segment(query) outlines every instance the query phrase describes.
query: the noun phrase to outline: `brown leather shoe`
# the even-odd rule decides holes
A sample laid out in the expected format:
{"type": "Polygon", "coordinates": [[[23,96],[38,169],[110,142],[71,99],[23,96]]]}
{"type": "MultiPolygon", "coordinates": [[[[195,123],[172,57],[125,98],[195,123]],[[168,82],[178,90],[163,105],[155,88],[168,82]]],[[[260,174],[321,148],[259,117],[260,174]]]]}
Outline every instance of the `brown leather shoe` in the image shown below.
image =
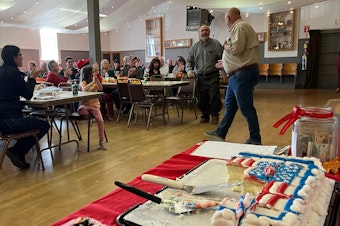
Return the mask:
{"type": "Polygon", "coordinates": [[[212,121],[211,119],[212,123],[213,124],[218,124],[219,122],[219,116],[217,115],[213,116],[212,117],[212,121]]]}
{"type": "Polygon", "coordinates": [[[208,123],[210,119],[209,118],[205,118],[201,117],[200,122],[201,123],[208,123]]]}

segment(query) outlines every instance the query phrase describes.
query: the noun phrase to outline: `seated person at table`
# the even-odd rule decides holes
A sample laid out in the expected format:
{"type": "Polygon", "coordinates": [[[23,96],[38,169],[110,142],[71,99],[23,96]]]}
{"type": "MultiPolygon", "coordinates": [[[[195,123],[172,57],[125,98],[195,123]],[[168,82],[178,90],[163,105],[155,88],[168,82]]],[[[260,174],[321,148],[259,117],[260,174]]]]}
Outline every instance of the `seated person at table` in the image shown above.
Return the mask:
{"type": "MultiPolygon", "coordinates": [[[[118,88],[104,87],[103,90],[104,93],[102,98],[101,101],[101,109],[104,114],[107,110],[107,116],[108,120],[113,120],[114,118],[113,96],[113,92],[118,88]],[[107,105],[107,109],[106,107],[107,105]]],[[[94,67],[94,69],[98,69],[99,75],[99,80],[102,84],[102,78],[108,77],[110,72],[109,69],[109,62],[107,59],[103,59],[101,62],[101,68],[99,68],[99,64],[97,63],[98,65],[94,67]]],[[[105,80],[103,81],[107,82],[109,81],[105,80]]]]}
{"type": "Polygon", "coordinates": [[[186,63],[185,59],[182,56],[178,57],[178,58],[176,62],[176,65],[173,70],[173,74],[176,75],[179,73],[183,73],[182,74],[186,73],[185,67],[186,63]]]}
{"type": "Polygon", "coordinates": [[[126,77],[130,78],[141,79],[139,78],[138,78],[136,73],[136,69],[137,68],[133,67],[129,69],[128,72],[128,76],[126,77]]]}
{"type": "Polygon", "coordinates": [[[29,75],[30,72],[35,68],[36,68],[36,62],[34,61],[29,61],[28,64],[28,69],[24,72],[26,76],[29,75]]]}
{"type": "Polygon", "coordinates": [[[169,68],[168,63],[167,65],[164,61],[164,58],[162,57],[159,58],[160,64],[160,70],[162,77],[163,77],[167,76],[169,72],[169,68]]]}
{"type": "MultiPolygon", "coordinates": [[[[35,78],[40,74],[40,70],[33,68],[28,76],[27,82],[24,81],[25,74],[19,71],[18,67],[22,66],[23,57],[18,46],[6,45],[2,50],[3,65],[0,69],[0,129],[3,134],[19,133],[35,129],[41,130],[37,137],[40,139],[49,131],[49,123],[45,121],[29,117],[24,117],[22,111],[24,105],[20,100],[20,96],[28,99],[32,98],[34,89],[36,82],[35,78]]],[[[35,140],[34,137],[28,137],[17,140],[17,141],[13,147],[9,148],[6,154],[14,165],[19,168],[24,169],[29,168],[30,165],[25,161],[25,156],[35,144],[35,140]]]]}
{"type": "Polygon", "coordinates": [[[116,58],[113,62],[113,68],[110,70],[108,70],[109,77],[113,77],[113,78],[117,79],[118,74],[120,77],[121,69],[120,64],[118,60],[116,58]]]}
{"type": "Polygon", "coordinates": [[[66,66],[65,69],[60,70],[59,73],[60,77],[63,77],[65,72],[65,70],[70,69],[71,69],[72,73],[69,75],[69,79],[72,80],[76,79],[76,76],[78,72],[78,69],[75,68],[73,64],[74,62],[72,57],[68,56],[65,59],[66,66]]]}
{"type": "MultiPolygon", "coordinates": [[[[94,99],[91,99],[82,103],[79,107],[78,110],[79,115],[88,116],[88,115],[92,115],[95,119],[96,122],[98,126],[99,140],[99,149],[102,150],[106,150],[106,146],[104,142],[104,122],[100,109],[100,103],[98,99],[98,98],[94,99]]],[[[83,68],[82,69],[80,73],[81,73],[82,80],[80,83],[80,87],[82,91],[95,92],[102,91],[103,87],[94,71],[92,67],[87,66],[83,68]]]]}
{"type": "Polygon", "coordinates": [[[168,58],[167,61],[167,62],[169,69],[169,73],[173,73],[173,70],[175,66],[174,67],[172,58],[168,58]]]}
{"type": "Polygon", "coordinates": [[[144,67],[140,59],[138,58],[134,58],[136,59],[135,62],[134,66],[136,69],[136,73],[135,71],[136,77],[137,78],[142,80],[144,76],[144,67]]]}
{"type": "Polygon", "coordinates": [[[40,66],[41,71],[38,77],[41,78],[46,78],[48,73],[47,63],[46,62],[42,62],[41,61],[40,66]]]}
{"type": "Polygon", "coordinates": [[[133,58],[135,57],[131,56],[125,56],[123,59],[123,65],[121,69],[120,76],[127,76],[128,73],[128,69],[132,66],[133,66],[133,60],[134,62],[133,58]]]}
{"type": "Polygon", "coordinates": [[[160,60],[157,58],[153,58],[149,65],[149,73],[148,71],[149,75],[148,74],[149,78],[162,78],[162,76],[160,70],[160,60]]]}
{"type": "Polygon", "coordinates": [[[58,61],[57,63],[55,60],[51,60],[50,62],[49,60],[48,66],[49,72],[46,79],[46,82],[50,82],[53,83],[54,86],[58,87],[59,83],[63,82],[67,82],[69,77],[72,73],[72,70],[69,68],[68,68],[64,71],[64,75],[63,78],[60,77],[58,73],[59,69],[58,61]]]}

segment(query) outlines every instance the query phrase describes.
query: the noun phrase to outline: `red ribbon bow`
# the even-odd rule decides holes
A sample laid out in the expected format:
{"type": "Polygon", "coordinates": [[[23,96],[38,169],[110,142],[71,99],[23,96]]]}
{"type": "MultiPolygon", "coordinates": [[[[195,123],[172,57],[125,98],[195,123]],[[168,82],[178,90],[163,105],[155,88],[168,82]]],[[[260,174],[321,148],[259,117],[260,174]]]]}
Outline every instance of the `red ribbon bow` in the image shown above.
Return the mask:
{"type": "Polygon", "coordinates": [[[308,116],[314,118],[328,118],[333,117],[333,111],[329,108],[320,108],[314,107],[306,108],[305,110],[297,106],[293,107],[293,112],[290,113],[282,118],[273,125],[274,128],[277,128],[286,121],[287,121],[283,127],[282,128],[279,134],[283,135],[290,126],[301,116],[308,116]]]}

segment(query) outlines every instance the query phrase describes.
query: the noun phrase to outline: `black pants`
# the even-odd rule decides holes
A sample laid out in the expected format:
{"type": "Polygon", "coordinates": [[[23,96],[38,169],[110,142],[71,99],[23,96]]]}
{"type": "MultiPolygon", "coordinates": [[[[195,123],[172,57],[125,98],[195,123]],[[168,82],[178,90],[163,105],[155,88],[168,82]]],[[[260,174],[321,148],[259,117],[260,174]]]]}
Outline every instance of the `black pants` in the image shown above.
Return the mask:
{"type": "Polygon", "coordinates": [[[217,71],[216,73],[212,73],[208,75],[205,75],[199,74],[195,76],[196,82],[195,92],[196,96],[198,99],[198,104],[202,114],[201,118],[209,118],[210,115],[214,116],[218,115],[222,108],[221,96],[219,88],[219,74],[217,71]]]}
{"type": "MultiPolygon", "coordinates": [[[[39,129],[40,133],[38,134],[38,138],[40,139],[48,132],[49,128],[50,127],[48,122],[34,118],[27,118],[21,117],[23,118],[1,119],[0,122],[0,128],[2,133],[5,134],[29,131],[30,130],[35,129],[39,129]]],[[[25,138],[19,139],[16,143],[11,149],[16,155],[26,155],[33,146],[34,146],[36,142],[34,138],[35,137],[27,137],[25,138]]]]}

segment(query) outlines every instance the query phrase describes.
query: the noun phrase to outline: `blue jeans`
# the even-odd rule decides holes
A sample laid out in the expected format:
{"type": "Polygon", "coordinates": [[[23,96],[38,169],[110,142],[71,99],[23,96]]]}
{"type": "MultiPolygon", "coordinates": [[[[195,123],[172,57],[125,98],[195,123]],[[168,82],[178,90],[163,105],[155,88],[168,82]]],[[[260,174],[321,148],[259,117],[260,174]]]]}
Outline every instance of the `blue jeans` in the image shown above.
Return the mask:
{"type": "MultiPolygon", "coordinates": [[[[39,129],[40,133],[38,134],[38,138],[40,139],[48,132],[49,128],[50,127],[48,122],[34,118],[14,118],[10,119],[1,119],[0,122],[0,128],[2,133],[5,134],[14,133],[18,133],[28,131],[34,129],[39,129]]],[[[17,140],[16,144],[11,148],[11,151],[17,155],[21,155],[22,156],[27,154],[31,148],[35,145],[36,141],[35,141],[34,137],[26,137],[28,138],[24,138],[17,140]]]]}
{"type": "Polygon", "coordinates": [[[236,72],[229,78],[228,87],[226,91],[225,104],[225,110],[223,118],[220,123],[215,132],[219,137],[225,138],[232,123],[236,113],[239,108],[241,112],[245,118],[247,122],[251,140],[261,142],[260,130],[256,110],[253,104],[253,95],[254,87],[257,83],[259,74],[258,66],[236,72]]]}

